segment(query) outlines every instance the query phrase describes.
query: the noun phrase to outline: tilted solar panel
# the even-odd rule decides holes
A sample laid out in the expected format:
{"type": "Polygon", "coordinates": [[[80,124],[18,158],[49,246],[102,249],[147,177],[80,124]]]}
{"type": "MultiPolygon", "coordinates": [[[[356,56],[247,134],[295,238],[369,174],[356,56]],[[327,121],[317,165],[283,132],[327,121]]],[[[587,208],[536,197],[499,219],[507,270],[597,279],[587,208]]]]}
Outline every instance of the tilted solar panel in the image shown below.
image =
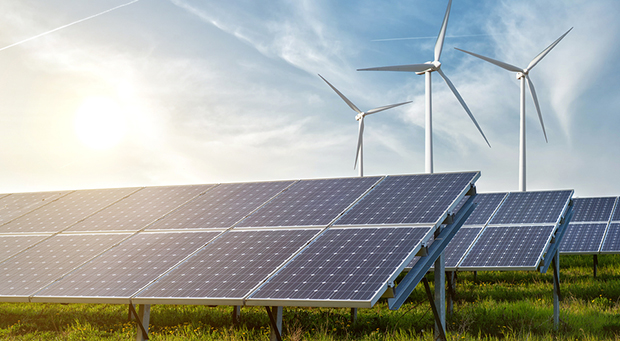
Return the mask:
{"type": "Polygon", "coordinates": [[[161,275],[180,261],[204,245],[219,234],[219,232],[148,233],[147,233],[142,232],[124,241],[120,244],[88,262],[38,293],[32,298],[32,302],[70,302],[129,303],[129,298],[139,290],[161,275]]]}
{"type": "Polygon", "coordinates": [[[620,223],[614,222],[609,225],[603,244],[601,248],[601,253],[616,253],[620,252],[620,223]]]}
{"type": "Polygon", "coordinates": [[[307,243],[321,230],[317,229],[273,230],[257,230],[231,230],[226,232],[164,276],[140,292],[131,301],[135,303],[146,302],[150,303],[201,304],[220,304],[241,305],[245,296],[307,243]]]}
{"type": "Polygon", "coordinates": [[[4,236],[0,236],[0,262],[1,262],[14,255],[32,246],[45,239],[50,237],[52,235],[6,235],[4,236]]]}
{"type": "Polygon", "coordinates": [[[378,177],[358,177],[354,178],[325,179],[313,180],[301,180],[293,185],[250,216],[239,223],[236,227],[277,227],[308,226],[326,226],[369,189],[381,178],[378,177]]]}
{"type": "Polygon", "coordinates": [[[568,204],[573,191],[568,190],[564,191],[551,191],[529,192],[510,192],[496,214],[492,219],[489,224],[555,224],[568,204]]]}
{"type": "Polygon", "coordinates": [[[25,215],[15,219],[4,225],[0,226],[0,233],[38,233],[42,232],[55,233],[63,230],[94,213],[119,200],[135,192],[139,188],[119,188],[115,189],[81,190],[72,192],[44,206],[38,208],[25,215]]]}
{"type": "Polygon", "coordinates": [[[397,275],[397,270],[408,257],[412,257],[419,249],[421,241],[427,237],[432,227],[404,228],[382,228],[361,228],[329,229],[306,248],[282,269],[272,277],[246,300],[247,305],[263,305],[267,299],[275,305],[296,306],[354,306],[358,304],[371,307],[385,289],[386,283],[397,275]]]}
{"type": "Polygon", "coordinates": [[[465,221],[464,226],[473,225],[485,225],[497,209],[504,199],[508,193],[479,193],[474,200],[476,206],[474,210],[467,220],[465,221]]]}
{"type": "Polygon", "coordinates": [[[0,200],[0,224],[4,224],[14,219],[49,203],[69,193],[69,191],[57,191],[53,192],[17,193],[3,196],[0,200]]]}
{"type": "Polygon", "coordinates": [[[294,181],[279,181],[277,182],[235,183],[219,185],[196,198],[147,228],[150,229],[176,229],[199,228],[229,228],[292,184],[294,181]]]}
{"type": "Polygon", "coordinates": [[[560,253],[566,254],[575,253],[585,253],[587,254],[598,253],[608,223],[570,223],[562,239],[560,246],[560,253]]]}
{"type": "Polygon", "coordinates": [[[192,186],[180,186],[150,187],[144,188],[87,218],[71,227],[66,231],[138,231],[195,197],[211,188],[214,185],[194,185],[192,186]]]}
{"type": "Polygon", "coordinates": [[[128,238],[131,234],[93,234],[89,235],[73,234],[59,234],[44,241],[24,251],[0,264],[0,301],[16,301],[27,302],[29,296],[53,282],[98,254],[111,247],[123,239],[128,238]]]}
{"type": "Polygon", "coordinates": [[[442,173],[418,175],[390,176],[382,181],[360,201],[335,222],[334,226],[382,225],[389,224],[436,224],[441,223],[447,210],[455,207],[459,201],[469,189],[469,185],[474,183],[479,176],[479,172],[472,172],[468,173],[442,173]]]}
{"type": "Polygon", "coordinates": [[[620,221],[620,207],[617,206],[620,206],[620,205],[616,204],[612,217],[612,221],[620,221]]]}
{"type": "Polygon", "coordinates": [[[572,219],[571,217],[571,222],[608,222],[616,200],[616,197],[598,197],[596,198],[578,198],[574,199],[574,211],[572,219]]]}

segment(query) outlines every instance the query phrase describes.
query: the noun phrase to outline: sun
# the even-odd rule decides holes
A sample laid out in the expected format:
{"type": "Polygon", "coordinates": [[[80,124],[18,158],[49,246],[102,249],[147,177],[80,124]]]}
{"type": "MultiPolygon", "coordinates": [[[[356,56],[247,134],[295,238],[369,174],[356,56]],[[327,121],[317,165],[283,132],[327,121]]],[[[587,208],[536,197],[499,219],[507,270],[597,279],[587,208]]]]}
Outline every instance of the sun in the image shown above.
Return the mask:
{"type": "Polygon", "coordinates": [[[108,149],[117,145],[122,140],[126,133],[126,114],[118,103],[113,99],[106,97],[90,97],[85,99],[76,112],[74,124],[76,134],[82,143],[86,146],[93,149],[100,150],[108,149]]]}

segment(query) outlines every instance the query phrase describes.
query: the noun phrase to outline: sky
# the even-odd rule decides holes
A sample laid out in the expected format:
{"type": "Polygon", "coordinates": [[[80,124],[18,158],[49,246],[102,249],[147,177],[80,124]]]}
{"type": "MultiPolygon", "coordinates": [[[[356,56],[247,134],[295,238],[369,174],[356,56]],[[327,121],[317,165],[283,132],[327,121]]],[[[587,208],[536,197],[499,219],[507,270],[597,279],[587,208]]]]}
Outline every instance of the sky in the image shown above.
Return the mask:
{"type": "MultiPolygon", "coordinates": [[[[0,192],[10,192],[320,178],[357,176],[354,166],[358,127],[354,112],[316,75],[321,74],[362,110],[405,101],[413,103],[366,117],[364,139],[364,175],[423,174],[424,170],[424,77],[412,73],[355,71],[360,68],[430,62],[448,0],[325,1],[321,0],[224,1],[196,0],[2,0],[0,6],[0,192]]],[[[433,128],[435,172],[482,171],[477,186],[479,192],[518,191],[519,84],[515,74],[453,49],[457,47],[522,67],[567,30],[575,27],[529,74],[537,90],[548,138],[546,143],[531,97],[527,93],[527,190],[575,189],[575,196],[620,196],[617,172],[620,167],[620,96],[620,42],[619,1],[556,0],[542,1],[454,0],[441,60],[443,70],[464,98],[491,144],[490,149],[437,72],[433,74],[433,128]]]]}

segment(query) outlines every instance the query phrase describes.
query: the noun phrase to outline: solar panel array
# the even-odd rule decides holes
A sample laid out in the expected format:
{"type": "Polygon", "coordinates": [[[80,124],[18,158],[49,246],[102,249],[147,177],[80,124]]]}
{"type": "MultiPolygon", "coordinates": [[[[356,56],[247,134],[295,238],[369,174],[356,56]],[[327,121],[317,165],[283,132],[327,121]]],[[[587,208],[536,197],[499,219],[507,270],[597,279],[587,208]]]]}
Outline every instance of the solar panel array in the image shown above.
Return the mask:
{"type": "Polygon", "coordinates": [[[198,304],[336,306],[372,306],[450,212],[457,210],[460,201],[479,177],[479,172],[461,173],[224,184],[88,190],[0,195],[0,297],[0,301],[90,303],[198,304]]]}
{"type": "Polygon", "coordinates": [[[618,224],[620,224],[620,216],[618,212],[617,203],[618,199],[615,197],[594,197],[590,198],[577,198],[573,200],[575,204],[573,217],[569,225],[560,245],[560,254],[591,254],[595,255],[601,253],[616,253],[620,252],[620,243],[618,240],[618,224]]]}
{"type": "MultiPolygon", "coordinates": [[[[568,207],[573,191],[540,191],[538,192],[489,193],[478,194],[474,200],[477,206],[446,248],[444,252],[446,270],[452,271],[461,270],[536,270],[540,264],[551,241],[568,207]]],[[[407,266],[411,269],[417,260],[415,260],[407,266]]]]}

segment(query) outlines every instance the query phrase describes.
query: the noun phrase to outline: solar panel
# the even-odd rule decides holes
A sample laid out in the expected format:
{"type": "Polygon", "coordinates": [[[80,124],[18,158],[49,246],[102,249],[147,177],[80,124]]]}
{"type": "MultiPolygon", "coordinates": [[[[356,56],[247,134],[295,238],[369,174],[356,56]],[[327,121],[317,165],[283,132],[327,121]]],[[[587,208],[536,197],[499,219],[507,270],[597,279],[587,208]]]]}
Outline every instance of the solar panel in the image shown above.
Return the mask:
{"type": "Polygon", "coordinates": [[[509,269],[536,270],[546,245],[550,242],[551,234],[555,230],[555,226],[529,225],[524,226],[510,226],[488,227],[482,232],[472,247],[459,266],[459,270],[467,270],[470,268],[482,269],[487,268],[494,270],[509,269]]]}
{"type": "Polygon", "coordinates": [[[465,222],[463,226],[470,225],[485,225],[489,220],[498,207],[506,196],[506,193],[479,193],[474,200],[476,206],[474,210],[465,222]]]}
{"type": "MultiPolygon", "coordinates": [[[[585,253],[589,254],[594,253],[598,253],[607,225],[607,223],[570,223],[562,239],[560,246],[560,252],[565,254],[574,253],[585,253]]],[[[572,216],[575,217],[575,212],[572,216]]]]}
{"type": "Polygon", "coordinates": [[[562,213],[566,208],[573,191],[565,191],[518,192],[509,193],[494,217],[492,219],[489,224],[542,224],[546,223],[553,224],[557,223],[562,213]]]}
{"type": "Polygon", "coordinates": [[[6,195],[0,199],[0,224],[4,224],[16,218],[51,202],[69,193],[68,191],[58,191],[54,192],[17,193],[6,195]]]}
{"type": "Polygon", "coordinates": [[[68,272],[124,239],[130,236],[129,234],[92,234],[88,235],[72,234],[67,235],[59,234],[40,243],[1,263],[0,264],[0,298],[4,301],[28,301],[28,297],[68,272]]]}
{"type": "Polygon", "coordinates": [[[203,194],[152,225],[147,229],[177,229],[200,228],[229,228],[286,188],[291,185],[293,181],[241,183],[231,184],[222,184],[203,194]]]}
{"type": "Polygon", "coordinates": [[[237,227],[277,227],[282,226],[286,227],[301,226],[326,226],[369,189],[381,178],[377,177],[358,177],[356,178],[322,179],[316,180],[303,180],[296,183],[236,226],[237,227]]]}
{"type": "Polygon", "coordinates": [[[58,300],[64,302],[69,302],[68,298],[72,298],[76,302],[83,302],[94,301],[102,303],[129,303],[129,297],[212,239],[217,236],[219,232],[149,233],[142,232],[132,237],[90,261],[68,275],[39,292],[31,301],[36,302],[52,302],[58,300]]]}
{"type": "Polygon", "coordinates": [[[25,233],[48,232],[55,233],[63,230],[103,208],[125,197],[138,190],[138,188],[119,188],[117,189],[91,190],[82,190],[72,192],[58,199],[27,214],[15,219],[0,227],[0,233],[25,233]]]}
{"type": "Polygon", "coordinates": [[[612,217],[612,221],[620,221],[620,206],[619,208],[617,204],[616,206],[612,217]]]}
{"type": "Polygon", "coordinates": [[[571,222],[608,222],[613,209],[616,197],[599,197],[597,198],[578,198],[574,199],[573,217],[571,218],[571,222]]]}
{"type": "Polygon", "coordinates": [[[50,237],[50,235],[22,235],[18,236],[12,235],[5,235],[0,237],[0,262],[30,247],[41,241],[46,238],[50,237]]]}
{"type": "Polygon", "coordinates": [[[469,173],[454,173],[395,176],[389,176],[381,182],[361,200],[337,221],[333,226],[348,226],[396,224],[436,224],[441,222],[447,210],[455,207],[458,202],[469,189],[471,184],[479,177],[479,172],[471,172],[469,173]]]}
{"type": "Polygon", "coordinates": [[[167,213],[173,210],[212,187],[214,185],[194,185],[192,186],[180,186],[150,187],[144,188],[87,218],[71,227],[66,231],[136,231],[142,229],[159,218],[163,217],[167,213]]]}
{"type": "Polygon", "coordinates": [[[206,304],[224,304],[239,305],[244,304],[242,300],[248,293],[301,248],[309,242],[320,230],[316,229],[272,230],[231,230],[223,234],[177,267],[148,287],[140,292],[131,300],[135,303],[145,302],[152,303],[183,303],[194,300],[206,304]]]}
{"type": "Polygon", "coordinates": [[[419,250],[420,243],[428,237],[432,227],[396,228],[361,228],[329,229],[314,241],[246,300],[247,305],[261,305],[265,299],[276,305],[315,306],[346,306],[355,302],[370,302],[377,299],[385,290],[388,281],[394,280],[405,260],[419,250]]]}
{"type": "Polygon", "coordinates": [[[605,239],[601,248],[601,254],[606,252],[611,253],[616,253],[620,252],[620,223],[613,222],[609,225],[605,239]]]}

